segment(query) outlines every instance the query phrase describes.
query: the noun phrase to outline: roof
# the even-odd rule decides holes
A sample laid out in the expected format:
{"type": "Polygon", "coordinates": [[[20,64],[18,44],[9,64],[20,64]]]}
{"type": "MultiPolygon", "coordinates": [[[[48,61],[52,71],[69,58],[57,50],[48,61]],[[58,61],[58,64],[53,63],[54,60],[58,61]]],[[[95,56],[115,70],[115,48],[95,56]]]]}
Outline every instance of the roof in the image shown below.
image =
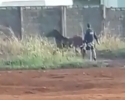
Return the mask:
{"type": "Polygon", "coordinates": [[[72,6],[73,4],[73,0],[0,0],[0,6],[72,6]]]}

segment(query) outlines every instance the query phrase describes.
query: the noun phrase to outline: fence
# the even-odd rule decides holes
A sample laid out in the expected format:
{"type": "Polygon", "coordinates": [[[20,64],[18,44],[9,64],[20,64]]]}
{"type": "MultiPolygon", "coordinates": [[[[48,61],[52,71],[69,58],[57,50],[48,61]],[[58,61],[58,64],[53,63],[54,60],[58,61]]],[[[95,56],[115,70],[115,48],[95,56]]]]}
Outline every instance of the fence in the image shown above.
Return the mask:
{"type": "Polygon", "coordinates": [[[50,31],[55,28],[59,30],[59,31],[66,32],[66,36],[68,36],[70,37],[74,35],[80,35],[84,32],[86,27],[86,23],[91,23],[95,31],[99,34],[104,26],[103,22],[105,25],[109,24],[108,29],[109,27],[113,34],[120,34],[125,35],[124,33],[125,29],[125,17],[124,19],[125,13],[125,9],[115,8],[106,8],[106,19],[103,18],[103,9],[101,6],[91,7],[81,7],[75,6],[77,7],[20,7],[14,7],[0,8],[0,23],[1,25],[5,25],[6,23],[10,25],[14,31],[17,37],[21,37],[22,35],[29,34],[41,34],[46,33],[50,31]]]}

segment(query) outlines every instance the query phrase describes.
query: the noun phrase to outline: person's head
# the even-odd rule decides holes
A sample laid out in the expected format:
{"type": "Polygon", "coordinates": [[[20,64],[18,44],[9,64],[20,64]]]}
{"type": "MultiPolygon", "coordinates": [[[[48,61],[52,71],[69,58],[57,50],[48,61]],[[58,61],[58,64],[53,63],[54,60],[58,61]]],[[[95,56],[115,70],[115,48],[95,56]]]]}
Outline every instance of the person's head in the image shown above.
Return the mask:
{"type": "Polygon", "coordinates": [[[92,27],[91,26],[88,22],[87,27],[88,29],[92,27]]]}

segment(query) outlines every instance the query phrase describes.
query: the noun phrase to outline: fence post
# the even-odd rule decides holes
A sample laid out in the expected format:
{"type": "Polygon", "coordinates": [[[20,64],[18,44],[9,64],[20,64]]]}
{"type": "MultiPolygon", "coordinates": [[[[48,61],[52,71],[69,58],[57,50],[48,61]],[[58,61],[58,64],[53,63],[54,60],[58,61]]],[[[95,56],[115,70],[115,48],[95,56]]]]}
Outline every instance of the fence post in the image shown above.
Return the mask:
{"type": "Polygon", "coordinates": [[[106,17],[106,8],[104,4],[102,5],[101,5],[102,17],[102,30],[104,34],[105,29],[106,17]]]}
{"type": "Polygon", "coordinates": [[[18,7],[19,19],[20,24],[19,22],[20,26],[20,34],[19,32],[20,36],[20,40],[24,39],[23,38],[22,33],[23,35],[23,18],[22,7],[18,7]]]}
{"type": "Polygon", "coordinates": [[[62,10],[61,19],[61,30],[63,35],[66,36],[67,36],[67,31],[66,27],[67,29],[66,22],[66,6],[62,6],[61,9],[62,7],[61,12],[62,10]]]}

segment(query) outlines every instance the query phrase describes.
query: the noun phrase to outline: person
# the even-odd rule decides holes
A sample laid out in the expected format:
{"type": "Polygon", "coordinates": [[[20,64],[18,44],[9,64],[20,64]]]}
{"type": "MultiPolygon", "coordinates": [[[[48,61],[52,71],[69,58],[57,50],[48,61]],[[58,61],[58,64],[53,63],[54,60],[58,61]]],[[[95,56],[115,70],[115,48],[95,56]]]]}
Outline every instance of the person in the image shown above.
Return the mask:
{"type": "Polygon", "coordinates": [[[97,58],[96,57],[95,45],[94,40],[96,40],[96,41],[99,45],[99,42],[96,34],[92,29],[90,24],[88,22],[87,27],[85,34],[83,35],[84,37],[83,42],[85,51],[86,50],[90,50],[90,61],[92,59],[96,61],[97,58]],[[86,44],[86,45],[85,46],[85,44],[86,44]]]}

